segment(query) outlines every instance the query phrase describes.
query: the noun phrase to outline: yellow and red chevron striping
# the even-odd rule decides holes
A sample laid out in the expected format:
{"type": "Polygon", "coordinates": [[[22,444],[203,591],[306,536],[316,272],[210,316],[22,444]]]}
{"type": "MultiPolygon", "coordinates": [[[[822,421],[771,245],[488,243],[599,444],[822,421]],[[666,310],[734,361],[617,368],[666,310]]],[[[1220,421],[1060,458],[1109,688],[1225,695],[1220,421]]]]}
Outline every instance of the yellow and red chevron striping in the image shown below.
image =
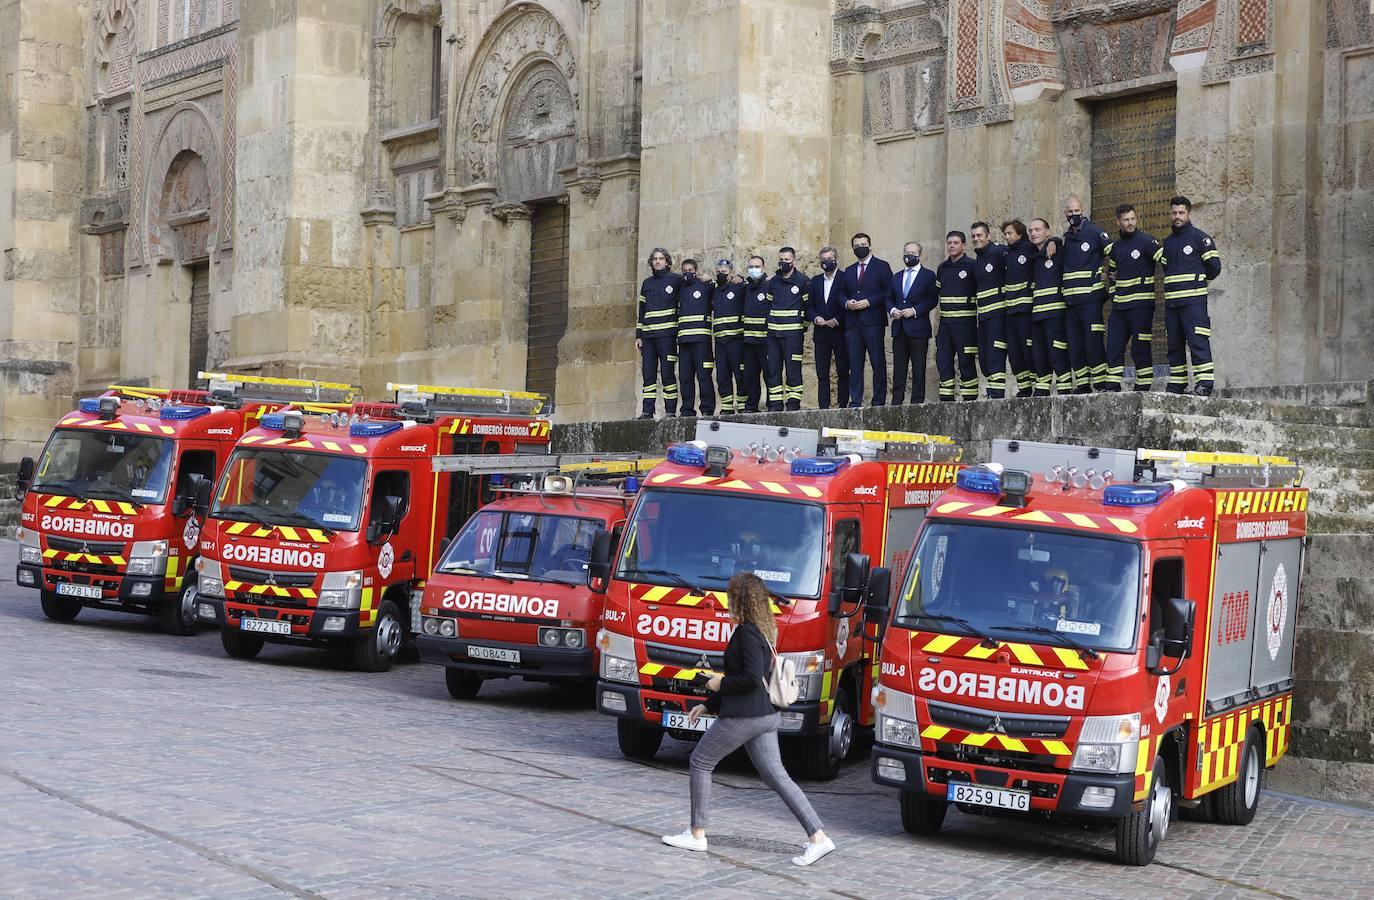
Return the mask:
{"type": "Polygon", "coordinates": [[[794,484],[790,482],[729,480],[705,475],[692,476],[678,473],[666,472],[653,475],[649,480],[651,484],[672,484],[679,486],[695,487],[710,484],[719,489],[763,493],[781,496],[795,496],[817,499],[823,497],[825,492],[815,486],[794,484]]]}
{"type": "Polygon", "coordinates": [[[106,514],[136,515],[138,510],[133,504],[125,502],[100,499],[83,499],[75,497],[59,495],[51,495],[41,501],[44,509],[63,509],[75,511],[89,510],[106,514]]]}
{"type": "Polygon", "coordinates": [[[1028,510],[997,505],[986,505],[965,501],[950,500],[941,503],[935,507],[935,512],[942,514],[956,514],[983,519],[995,518],[1046,525],[1064,526],[1087,530],[1119,533],[1133,535],[1139,533],[1139,527],[1132,521],[1116,516],[1040,510],[1028,510]]]}
{"type": "Polygon", "coordinates": [[[1057,756],[1069,756],[1073,753],[1065,742],[1056,740],[1017,738],[999,734],[971,732],[930,723],[921,730],[921,737],[930,741],[981,748],[1000,749],[1015,752],[1057,756]]]}
{"type": "Polygon", "coordinates": [[[1013,660],[1022,665],[1083,671],[1090,669],[1077,650],[1063,647],[1052,647],[1038,648],[1023,643],[998,641],[995,647],[986,645],[977,638],[943,634],[912,632],[910,638],[913,645],[919,647],[920,652],[935,655],[948,655],[980,660],[986,660],[1005,650],[1013,660]]]}

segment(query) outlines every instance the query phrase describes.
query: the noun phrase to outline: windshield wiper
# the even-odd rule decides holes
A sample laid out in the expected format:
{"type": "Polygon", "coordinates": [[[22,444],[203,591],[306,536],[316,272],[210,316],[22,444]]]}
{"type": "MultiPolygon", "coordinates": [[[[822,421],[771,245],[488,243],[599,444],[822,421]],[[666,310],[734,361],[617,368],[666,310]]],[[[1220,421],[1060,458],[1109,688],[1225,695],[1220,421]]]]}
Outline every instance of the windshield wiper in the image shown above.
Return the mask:
{"type": "Polygon", "coordinates": [[[982,644],[994,647],[998,645],[997,641],[986,633],[975,626],[965,619],[953,616],[922,613],[917,613],[910,616],[905,616],[901,618],[916,618],[955,624],[963,628],[970,634],[979,638],[982,644]]]}
{"type": "Polygon", "coordinates": [[[72,484],[72,480],[65,480],[53,482],[34,484],[32,489],[35,493],[39,492],[65,496],[78,496],[74,488],[64,487],[59,487],[59,485],[68,485],[72,484]]]}
{"type": "Polygon", "coordinates": [[[624,573],[622,577],[633,579],[637,576],[642,575],[655,576],[667,579],[676,586],[691,591],[715,602],[710,592],[693,584],[676,573],[662,569],[632,569],[624,573]]]}
{"type": "Polygon", "coordinates": [[[220,509],[210,514],[217,518],[228,518],[234,520],[247,521],[262,525],[270,524],[261,513],[253,511],[257,508],[247,504],[240,504],[220,509]]]}
{"type": "Polygon", "coordinates": [[[86,497],[99,498],[143,504],[147,502],[133,497],[131,493],[116,488],[92,486],[85,489],[81,494],[86,497]]]}
{"type": "Polygon", "coordinates": [[[1051,636],[1062,642],[1060,646],[1065,646],[1078,651],[1082,655],[1097,660],[1100,656],[1099,652],[1062,633],[1040,625],[1025,625],[1023,626],[1001,626],[992,628],[993,631],[1020,631],[1036,633],[1051,636]]]}

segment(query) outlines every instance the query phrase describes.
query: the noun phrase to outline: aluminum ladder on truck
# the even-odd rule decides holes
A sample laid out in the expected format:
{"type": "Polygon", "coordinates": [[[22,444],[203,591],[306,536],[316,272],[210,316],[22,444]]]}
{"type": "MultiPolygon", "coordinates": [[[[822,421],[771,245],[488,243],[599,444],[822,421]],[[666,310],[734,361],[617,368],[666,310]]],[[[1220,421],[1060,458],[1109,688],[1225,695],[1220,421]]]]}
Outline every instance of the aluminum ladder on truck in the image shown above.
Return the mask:
{"type": "Polygon", "coordinates": [[[206,383],[206,390],[216,402],[229,407],[237,407],[246,402],[270,402],[291,403],[307,410],[312,405],[334,409],[352,404],[361,391],[359,387],[342,383],[280,378],[229,373],[201,372],[197,376],[199,380],[206,383]]]}
{"type": "Polygon", "coordinates": [[[856,455],[864,460],[890,462],[958,463],[962,460],[963,448],[952,437],[922,433],[894,431],[875,431],[826,427],[822,431],[824,449],[837,456],[856,455]]]}
{"type": "Polygon", "coordinates": [[[445,415],[477,415],[537,417],[548,409],[547,395],[525,391],[388,383],[387,391],[394,394],[396,403],[407,416],[434,418],[445,415]]]}

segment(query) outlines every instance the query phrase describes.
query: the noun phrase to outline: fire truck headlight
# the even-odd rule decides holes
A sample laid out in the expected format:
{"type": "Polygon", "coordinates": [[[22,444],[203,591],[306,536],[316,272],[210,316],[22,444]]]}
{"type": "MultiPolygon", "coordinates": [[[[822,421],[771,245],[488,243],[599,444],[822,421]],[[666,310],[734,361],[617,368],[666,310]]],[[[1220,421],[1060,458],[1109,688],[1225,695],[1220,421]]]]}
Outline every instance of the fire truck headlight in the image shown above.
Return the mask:
{"type": "Polygon", "coordinates": [[[20,552],[20,559],[21,563],[32,564],[42,564],[42,550],[37,546],[22,546],[20,552]]]}
{"type": "Polygon", "coordinates": [[[1127,774],[1135,771],[1140,736],[1140,714],[1124,716],[1086,717],[1080,735],[1080,741],[1074,752],[1071,768],[1078,770],[1127,774]]]}
{"type": "Polygon", "coordinates": [[[824,675],[825,653],[822,649],[814,652],[780,654],[784,658],[792,660],[798,676],[799,689],[798,702],[817,702],[820,698],[824,675]]]}
{"type": "Polygon", "coordinates": [[[634,660],[611,656],[603,655],[601,659],[601,671],[602,677],[609,681],[615,681],[632,684],[637,683],[638,677],[637,667],[634,660]]]}
{"type": "Polygon", "coordinates": [[[127,567],[127,573],[131,575],[152,576],[160,575],[165,573],[168,553],[168,541],[164,540],[156,541],[140,541],[134,543],[127,567]]]}
{"type": "Polygon", "coordinates": [[[424,634],[433,636],[437,634],[439,630],[439,620],[431,617],[424,617],[422,621],[422,630],[424,634]]]}
{"type": "Polygon", "coordinates": [[[456,620],[450,618],[446,618],[439,621],[438,628],[440,636],[450,638],[456,636],[457,632],[456,620]]]}
{"type": "Polygon", "coordinates": [[[883,714],[879,716],[878,740],[883,743],[920,749],[920,736],[918,727],[915,722],[908,721],[883,714]]]}
{"type": "Polygon", "coordinates": [[[361,586],[363,579],[361,569],[343,572],[325,573],[317,603],[320,608],[337,609],[346,609],[359,608],[361,601],[361,586]]]}
{"type": "Polygon", "coordinates": [[[199,574],[199,578],[197,590],[200,595],[212,598],[220,598],[224,597],[224,591],[221,566],[219,562],[202,557],[197,560],[197,570],[199,574]]]}
{"type": "Polygon", "coordinates": [[[347,609],[349,606],[350,592],[345,590],[322,590],[319,596],[318,607],[327,609],[347,609]]]}

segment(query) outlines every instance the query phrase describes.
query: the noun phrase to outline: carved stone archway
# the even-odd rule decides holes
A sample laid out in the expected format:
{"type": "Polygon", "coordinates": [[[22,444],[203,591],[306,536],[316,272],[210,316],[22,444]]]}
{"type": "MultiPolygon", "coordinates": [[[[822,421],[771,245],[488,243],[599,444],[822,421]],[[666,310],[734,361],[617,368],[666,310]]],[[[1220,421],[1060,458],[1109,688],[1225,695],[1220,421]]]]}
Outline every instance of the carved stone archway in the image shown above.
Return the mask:
{"type": "Polygon", "coordinates": [[[564,74],[551,62],[540,60],[513,76],[504,114],[501,141],[500,194],[507,201],[522,202],[559,196],[566,192],[559,171],[576,163],[576,112],[571,88],[564,74]]]}
{"type": "MultiPolygon", "coordinates": [[[[208,199],[204,229],[204,242],[210,253],[218,245],[223,199],[223,184],[219,138],[209,117],[196,103],[184,102],[177,106],[152,146],[146,181],[147,237],[148,260],[177,260],[176,242],[169,239],[171,229],[185,227],[186,222],[171,220],[170,192],[176,188],[176,179],[192,174],[187,168],[191,157],[196,158],[203,169],[208,199]]],[[[182,210],[183,215],[195,210],[182,210]]]]}

